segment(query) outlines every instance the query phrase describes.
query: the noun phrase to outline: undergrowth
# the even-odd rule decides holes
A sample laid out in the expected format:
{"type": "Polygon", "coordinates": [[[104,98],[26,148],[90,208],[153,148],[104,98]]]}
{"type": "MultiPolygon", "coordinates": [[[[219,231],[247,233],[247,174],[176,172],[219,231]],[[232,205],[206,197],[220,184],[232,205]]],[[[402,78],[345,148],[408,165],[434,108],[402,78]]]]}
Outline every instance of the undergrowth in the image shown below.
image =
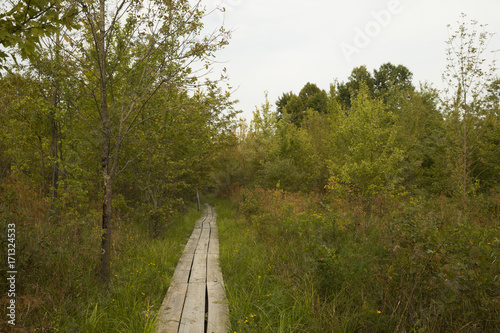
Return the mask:
{"type": "Polygon", "coordinates": [[[232,332],[499,332],[500,321],[500,228],[497,199],[477,198],[471,211],[465,217],[454,200],[443,197],[435,199],[415,198],[376,198],[368,203],[354,197],[342,199],[255,188],[236,191],[229,200],[216,201],[221,247],[221,263],[230,307],[232,332]]]}
{"type": "MultiPolygon", "coordinates": [[[[16,223],[16,268],[18,272],[16,284],[16,326],[7,323],[6,305],[0,309],[0,332],[152,332],[160,305],[167,290],[178,259],[199,215],[193,206],[187,213],[174,216],[161,236],[153,239],[148,228],[147,213],[126,207],[124,203],[117,202],[113,223],[112,246],[112,278],[108,288],[103,288],[99,278],[100,224],[99,207],[86,203],[80,206],[65,207],[58,212],[51,211],[49,203],[27,187],[14,180],[5,180],[0,189],[0,222],[3,230],[0,241],[2,249],[7,249],[6,229],[8,223],[16,223]]],[[[1,270],[0,290],[7,290],[6,272],[1,270]]],[[[8,304],[7,293],[2,293],[0,300],[2,304],[8,304]]],[[[6,250],[1,252],[1,261],[7,263],[6,250]]]]}

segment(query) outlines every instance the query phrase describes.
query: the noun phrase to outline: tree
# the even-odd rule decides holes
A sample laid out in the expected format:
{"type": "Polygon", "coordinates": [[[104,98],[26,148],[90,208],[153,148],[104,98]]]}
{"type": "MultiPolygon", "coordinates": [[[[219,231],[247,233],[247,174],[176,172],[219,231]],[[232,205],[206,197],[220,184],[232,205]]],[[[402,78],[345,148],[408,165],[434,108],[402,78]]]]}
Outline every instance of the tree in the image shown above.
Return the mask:
{"type": "MultiPolygon", "coordinates": [[[[77,7],[74,2],[62,0],[22,0],[16,2],[10,9],[3,8],[4,12],[0,13],[0,44],[6,48],[19,47],[23,58],[33,58],[35,55],[35,47],[40,42],[40,37],[50,35],[58,32],[61,25],[67,28],[75,28],[76,26],[74,19],[78,12],[77,7]]],[[[4,63],[9,54],[0,49],[0,68],[5,68],[4,63]]],[[[15,61],[15,56],[12,51],[10,54],[15,61]]]]}
{"type": "Polygon", "coordinates": [[[390,91],[395,88],[405,90],[413,90],[412,77],[413,75],[408,68],[402,65],[396,66],[390,63],[387,63],[380,66],[379,70],[374,70],[374,90],[378,96],[382,96],[390,91]]]}
{"type": "Polygon", "coordinates": [[[231,128],[233,113],[228,111],[232,104],[225,95],[215,91],[209,93],[197,92],[191,97],[186,90],[169,91],[161,88],[150,103],[167,110],[153,120],[138,127],[138,130],[131,134],[132,138],[124,148],[124,155],[140,157],[129,162],[129,167],[121,177],[121,185],[129,190],[123,192],[127,200],[134,200],[133,196],[137,195],[141,198],[135,198],[149,213],[150,229],[153,235],[157,235],[161,230],[160,220],[166,220],[179,207],[192,199],[193,195],[209,183],[220,158],[220,152],[227,144],[226,137],[231,128]]]}
{"type": "Polygon", "coordinates": [[[444,102],[447,123],[450,136],[450,166],[455,183],[456,192],[460,194],[464,210],[467,211],[469,193],[475,192],[478,184],[471,173],[477,165],[478,160],[472,158],[478,147],[478,140],[480,125],[482,118],[481,112],[484,107],[484,97],[486,89],[493,81],[495,69],[493,62],[488,69],[484,68],[487,60],[483,57],[492,34],[486,32],[483,26],[479,26],[483,31],[478,31],[478,21],[465,22],[466,15],[462,13],[458,29],[451,34],[447,42],[447,66],[442,78],[447,85],[444,102]]]}
{"type": "Polygon", "coordinates": [[[405,152],[397,145],[397,115],[386,109],[382,101],[370,97],[369,87],[362,84],[356,97],[353,101],[350,113],[343,118],[333,134],[333,159],[331,165],[332,184],[338,182],[356,187],[362,197],[368,198],[380,193],[398,191],[401,183],[402,163],[405,157],[405,152]]]}
{"type": "Polygon", "coordinates": [[[238,170],[240,175],[236,180],[245,183],[253,183],[260,174],[261,177],[265,164],[269,162],[271,152],[275,144],[274,140],[277,129],[277,122],[266,92],[265,95],[265,100],[263,104],[253,112],[253,118],[250,123],[250,127],[248,133],[240,143],[237,148],[238,157],[240,165],[238,170]]]}
{"type": "Polygon", "coordinates": [[[390,63],[384,63],[377,71],[375,68],[373,75],[367,70],[366,66],[361,66],[353,69],[351,74],[349,77],[347,82],[338,84],[336,88],[338,92],[337,98],[339,103],[341,103],[346,110],[349,110],[351,104],[351,100],[356,97],[361,85],[366,85],[371,95],[373,96],[386,98],[388,94],[389,94],[395,90],[414,90],[414,87],[412,83],[412,77],[413,75],[409,69],[402,65],[396,66],[390,63]]]}
{"type": "Polygon", "coordinates": [[[347,110],[349,110],[351,106],[351,102],[357,95],[360,89],[363,85],[367,87],[369,92],[372,93],[374,92],[374,80],[371,74],[367,69],[366,66],[361,66],[353,69],[346,83],[339,83],[337,87],[338,93],[338,98],[341,105],[347,110]]]}
{"type": "Polygon", "coordinates": [[[313,84],[308,82],[301,90],[299,93],[299,96],[302,100],[306,109],[311,109],[323,114],[327,112],[328,97],[325,91],[318,88],[316,84],[313,84]]]}
{"type": "Polygon", "coordinates": [[[328,109],[328,97],[325,91],[318,88],[317,85],[308,82],[301,90],[298,96],[291,92],[285,93],[276,101],[277,111],[277,119],[281,120],[285,118],[290,122],[299,127],[308,109],[314,110],[320,113],[327,113],[328,109]]]}
{"type": "Polygon", "coordinates": [[[302,120],[306,112],[306,110],[303,99],[294,94],[289,99],[284,109],[283,120],[291,123],[299,127],[302,120]]]}
{"type": "Polygon", "coordinates": [[[250,125],[250,128],[253,133],[259,133],[265,138],[271,138],[275,134],[276,128],[276,118],[275,114],[271,109],[271,105],[268,98],[268,94],[269,93],[265,92],[265,100],[264,104],[262,104],[260,109],[256,107],[256,109],[253,113],[253,118],[250,125]]]}
{"type": "Polygon", "coordinates": [[[0,123],[2,127],[2,141],[6,146],[4,158],[8,159],[8,169],[18,177],[32,186],[40,188],[43,193],[47,193],[49,188],[49,179],[47,170],[50,158],[48,149],[50,133],[47,117],[50,112],[50,104],[42,97],[35,81],[17,74],[9,74],[2,78],[0,85],[0,99],[3,106],[0,110],[0,123]]]}
{"type": "Polygon", "coordinates": [[[427,85],[421,85],[419,90],[395,88],[390,92],[380,99],[384,100],[386,110],[396,115],[395,124],[397,131],[396,145],[405,152],[405,157],[402,163],[402,184],[407,191],[419,190],[425,193],[443,193],[446,189],[446,164],[444,159],[446,146],[442,115],[438,108],[438,91],[427,85]]]}
{"type": "Polygon", "coordinates": [[[500,150],[500,80],[497,79],[488,86],[485,100],[485,104],[481,113],[481,117],[480,128],[478,128],[479,135],[478,142],[478,148],[472,158],[478,162],[478,164],[472,173],[475,178],[480,179],[482,190],[489,190],[500,184],[500,154],[498,153],[500,150]]]}
{"type": "Polygon", "coordinates": [[[69,56],[78,74],[74,81],[84,97],[71,101],[78,115],[92,133],[100,151],[99,160],[102,178],[102,225],[101,278],[106,284],[110,277],[110,257],[113,189],[117,175],[134,157],[125,157],[120,153],[134,131],[142,124],[153,121],[160,115],[168,110],[151,103],[153,97],[163,87],[177,87],[186,89],[199,86],[199,79],[204,69],[209,70],[214,52],[227,44],[229,33],[222,28],[202,38],[204,12],[198,3],[191,7],[189,0],[164,1],[156,0],[145,3],[129,0],[108,2],[104,0],[89,1],[78,0],[80,29],[75,31],[63,31],[59,45],[63,54],[69,56]]]}
{"type": "Polygon", "coordinates": [[[275,104],[276,104],[277,110],[276,108],[277,118],[279,120],[283,119],[283,116],[285,112],[285,108],[290,99],[294,96],[293,92],[289,91],[291,92],[283,93],[281,97],[279,97],[275,104]]]}

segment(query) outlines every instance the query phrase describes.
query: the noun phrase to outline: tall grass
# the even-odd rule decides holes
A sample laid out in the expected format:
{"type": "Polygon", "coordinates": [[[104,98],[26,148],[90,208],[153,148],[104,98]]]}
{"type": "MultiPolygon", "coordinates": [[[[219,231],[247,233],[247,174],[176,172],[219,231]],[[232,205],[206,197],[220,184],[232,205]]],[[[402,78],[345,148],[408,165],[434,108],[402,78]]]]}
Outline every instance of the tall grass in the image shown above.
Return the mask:
{"type": "MultiPolygon", "coordinates": [[[[97,208],[88,203],[81,209],[66,209],[56,214],[50,211],[50,205],[38,195],[15,180],[3,182],[0,193],[0,219],[3,231],[8,223],[16,222],[17,230],[18,276],[16,302],[16,327],[6,324],[6,306],[0,309],[0,332],[152,332],[160,305],[167,290],[179,257],[199,215],[193,206],[187,213],[174,216],[160,237],[152,240],[148,227],[147,214],[124,206],[116,211],[113,228],[112,261],[112,278],[109,288],[103,288],[99,280],[100,218],[97,208]]],[[[5,270],[1,271],[0,288],[5,291],[5,270]]],[[[1,247],[7,249],[4,232],[1,239],[1,247]]],[[[6,293],[1,296],[1,304],[7,304],[6,293]]],[[[6,260],[2,251],[2,263],[6,260]]]]}
{"type": "Polygon", "coordinates": [[[368,204],[354,198],[342,199],[258,189],[242,190],[229,201],[217,201],[221,248],[221,264],[226,284],[231,312],[232,331],[245,332],[499,332],[500,322],[500,223],[496,198],[478,198],[469,216],[464,216],[450,198],[379,198],[368,204]]]}

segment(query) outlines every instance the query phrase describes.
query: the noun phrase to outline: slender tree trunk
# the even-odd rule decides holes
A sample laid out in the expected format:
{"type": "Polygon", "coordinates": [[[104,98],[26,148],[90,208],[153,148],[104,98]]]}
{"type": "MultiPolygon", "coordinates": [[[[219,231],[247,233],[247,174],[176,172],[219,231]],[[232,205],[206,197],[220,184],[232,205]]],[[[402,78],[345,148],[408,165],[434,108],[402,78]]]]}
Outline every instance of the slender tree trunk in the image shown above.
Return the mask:
{"type": "Polygon", "coordinates": [[[196,189],[197,208],[199,212],[201,209],[200,199],[198,187],[196,189]]]}
{"type": "Polygon", "coordinates": [[[37,136],[39,143],[40,149],[41,169],[40,175],[41,177],[41,184],[42,192],[43,196],[47,195],[48,193],[45,181],[45,161],[43,145],[42,138],[39,136],[37,136]]]}
{"type": "Polygon", "coordinates": [[[468,161],[467,156],[468,152],[467,135],[467,129],[468,129],[467,125],[468,113],[467,99],[467,95],[465,92],[463,97],[464,101],[464,107],[463,118],[463,155],[462,186],[462,196],[464,212],[467,217],[467,212],[468,200],[467,196],[468,174],[468,164],[467,166],[468,161]]]}
{"type": "Polygon", "coordinates": [[[464,209],[466,212],[467,208],[467,162],[468,164],[467,155],[467,126],[466,121],[467,113],[465,110],[464,114],[463,125],[463,173],[462,177],[463,177],[462,183],[463,187],[462,192],[463,190],[463,198],[462,196],[464,209]]]}
{"type": "MultiPolygon", "coordinates": [[[[57,196],[57,192],[60,172],[58,159],[59,155],[58,147],[59,137],[59,129],[56,117],[56,111],[58,107],[59,102],[58,81],[58,73],[55,73],[54,78],[54,86],[52,92],[51,102],[52,110],[50,113],[51,137],[51,147],[52,169],[51,186],[50,190],[51,206],[53,206],[53,201],[57,196]]],[[[60,61],[58,46],[59,44],[59,34],[57,34],[56,37],[55,61],[56,65],[59,65],[60,61]]]]}
{"type": "Polygon", "coordinates": [[[109,282],[111,274],[111,269],[110,265],[111,257],[111,231],[112,209],[112,198],[113,182],[110,178],[105,176],[104,193],[103,204],[102,227],[101,252],[101,268],[100,273],[101,277],[101,281],[106,284],[109,282]]]}
{"type": "Polygon", "coordinates": [[[106,64],[105,41],[105,0],[100,0],[99,37],[97,46],[98,51],[100,74],[100,101],[102,129],[101,140],[101,165],[103,174],[104,188],[103,203],[102,226],[101,251],[101,268],[100,270],[101,280],[105,285],[109,282],[111,274],[110,262],[111,236],[112,206],[113,174],[112,174],[110,156],[110,129],[107,100],[107,81],[106,64]]]}
{"type": "Polygon", "coordinates": [[[54,88],[52,99],[52,105],[53,109],[50,114],[51,132],[51,149],[52,167],[52,171],[50,195],[51,200],[54,200],[57,196],[57,191],[59,179],[59,165],[58,158],[59,154],[58,149],[58,143],[59,139],[58,134],[59,133],[57,121],[56,119],[55,108],[57,108],[58,102],[58,98],[56,88],[54,88]]]}

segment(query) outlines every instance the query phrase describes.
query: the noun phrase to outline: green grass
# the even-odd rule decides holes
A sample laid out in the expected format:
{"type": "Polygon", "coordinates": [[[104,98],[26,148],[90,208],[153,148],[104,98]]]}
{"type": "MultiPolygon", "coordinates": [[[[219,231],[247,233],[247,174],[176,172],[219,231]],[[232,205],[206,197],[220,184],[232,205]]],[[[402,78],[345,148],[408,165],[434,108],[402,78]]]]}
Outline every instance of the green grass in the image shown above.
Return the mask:
{"type": "Polygon", "coordinates": [[[183,250],[183,246],[186,242],[194,227],[194,223],[199,217],[199,213],[192,208],[187,215],[178,216],[172,224],[160,238],[151,240],[147,232],[137,232],[129,235],[118,257],[117,262],[113,262],[113,277],[109,293],[92,295],[81,326],[83,332],[153,332],[158,312],[169,285],[178,260],[183,250]],[[99,307],[101,311],[96,311],[99,307]]]}
{"type": "MultiPolygon", "coordinates": [[[[230,316],[232,328],[231,332],[310,332],[310,324],[308,320],[308,313],[313,305],[309,302],[303,303],[301,295],[290,294],[290,285],[284,285],[276,270],[273,253],[263,244],[258,241],[258,232],[238,219],[228,202],[218,201],[215,205],[218,215],[218,220],[220,243],[220,256],[221,266],[225,280],[227,296],[230,308],[230,316]]],[[[300,283],[307,283],[309,279],[305,275],[300,283]]]]}
{"type": "MultiPolygon", "coordinates": [[[[3,227],[8,223],[16,222],[17,240],[17,266],[18,274],[16,302],[16,332],[128,332],[153,332],[158,310],[166,293],[178,260],[200,214],[193,205],[186,213],[173,216],[160,237],[152,239],[149,232],[146,214],[137,209],[118,210],[113,221],[112,248],[112,278],[108,288],[103,288],[99,278],[99,214],[97,209],[88,208],[82,211],[70,210],[59,215],[57,219],[51,218],[45,201],[29,190],[15,185],[5,185],[0,194],[4,200],[0,210],[0,221],[3,227]]],[[[0,324],[0,332],[10,332],[14,328],[2,320],[0,324]]],[[[6,290],[4,272],[1,272],[0,288],[6,290]]],[[[6,318],[6,306],[0,312],[1,318],[6,318]]],[[[5,239],[1,238],[1,245],[6,249],[5,239]]],[[[0,300],[6,305],[6,294],[0,300]]]]}
{"type": "Polygon", "coordinates": [[[292,194],[257,189],[252,191],[246,190],[233,201],[213,201],[217,210],[221,252],[220,257],[230,309],[231,332],[497,332],[500,325],[500,231],[499,218],[483,210],[476,220],[465,221],[449,200],[445,209],[436,205],[434,200],[416,199],[392,201],[375,209],[359,206],[358,202],[334,201],[327,203],[306,195],[292,194]]]}

